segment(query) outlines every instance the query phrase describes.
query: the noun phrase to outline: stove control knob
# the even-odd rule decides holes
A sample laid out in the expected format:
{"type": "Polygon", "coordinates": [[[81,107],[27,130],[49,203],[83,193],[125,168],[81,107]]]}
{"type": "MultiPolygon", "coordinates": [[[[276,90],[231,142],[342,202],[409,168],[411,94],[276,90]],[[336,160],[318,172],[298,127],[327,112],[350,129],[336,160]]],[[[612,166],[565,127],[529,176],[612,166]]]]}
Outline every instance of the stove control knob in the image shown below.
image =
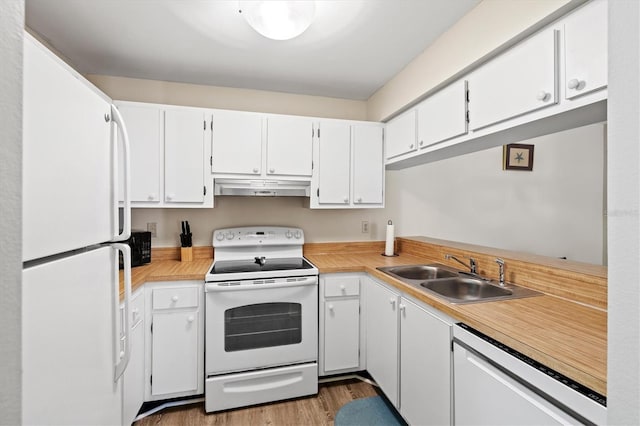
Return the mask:
{"type": "Polygon", "coordinates": [[[296,230],[294,234],[294,235],[296,239],[300,239],[302,236],[302,234],[300,230],[296,230]]]}
{"type": "Polygon", "coordinates": [[[232,240],[234,238],[234,234],[231,232],[227,232],[225,235],[226,239],[228,240],[232,240]]]}
{"type": "Polygon", "coordinates": [[[220,241],[224,240],[225,237],[223,233],[221,232],[220,232],[216,234],[216,238],[219,242],[220,241]]]}
{"type": "Polygon", "coordinates": [[[291,231],[289,230],[287,230],[285,234],[285,237],[288,239],[292,238],[293,235],[291,231]]]}

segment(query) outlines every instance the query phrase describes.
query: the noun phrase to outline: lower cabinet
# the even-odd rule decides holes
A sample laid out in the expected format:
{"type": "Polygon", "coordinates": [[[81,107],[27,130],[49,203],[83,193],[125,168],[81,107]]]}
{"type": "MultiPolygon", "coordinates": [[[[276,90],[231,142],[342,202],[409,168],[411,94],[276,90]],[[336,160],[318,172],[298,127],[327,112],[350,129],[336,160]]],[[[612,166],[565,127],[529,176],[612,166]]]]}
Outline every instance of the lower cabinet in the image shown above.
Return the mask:
{"type": "Polygon", "coordinates": [[[198,281],[184,281],[168,283],[155,283],[147,289],[148,322],[147,345],[147,383],[146,400],[150,401],[175,397],[201,394],[204,390],[204,315],[202,301],[203,283],[198,281]]]}
{"type": "Polygon", "coordinates": [[[361,353],[360,286],[361,274],[332,274],[320,276],[319,343],[319,375],[337,374],[362,370],[361,353]]]}
{"type": "Polygon", "coordinates": [[[136,417],[143,403],[145,391],[144,382],[145,360],[144,311],[145,304],[144,292],[144,288],[141,288],[132,295],[131,305],[130,332],[129,336],[130,342],[130,359],[127,368],[124,373],[123,386],[123,402],[122,425],[130,425],[136,417]]]}
{"type": "Polygon", "coordinates": [[[409,424],[416,425],[436,425],[451,424],[451,321],[445,316],[402,295],[397,291],[373,280],[366,283],[365,296],[367,317],[366,322],[367,334],[366,363],[368,371],[389,399],[409,424]]]}
{"type": "Polygon", "coordinates": [[[451,424],[451,325],[415,303],[401,297],[399,308],[400,314],[400,412],[410,425],[442,425],[451,424]]]}

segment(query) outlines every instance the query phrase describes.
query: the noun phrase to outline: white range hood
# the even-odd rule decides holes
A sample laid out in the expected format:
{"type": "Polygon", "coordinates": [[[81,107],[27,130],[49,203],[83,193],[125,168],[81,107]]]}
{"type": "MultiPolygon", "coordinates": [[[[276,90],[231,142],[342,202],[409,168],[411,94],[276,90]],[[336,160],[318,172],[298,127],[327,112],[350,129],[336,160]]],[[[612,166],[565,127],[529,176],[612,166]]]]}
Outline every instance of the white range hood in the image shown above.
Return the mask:
{"type": "Polygon", "coordinates": [[[237,196],[295,196],[310,197],[310,181],[274,180],[230,179],[214,179],[214,195],[218,196],[222,195],[237,196]]]}

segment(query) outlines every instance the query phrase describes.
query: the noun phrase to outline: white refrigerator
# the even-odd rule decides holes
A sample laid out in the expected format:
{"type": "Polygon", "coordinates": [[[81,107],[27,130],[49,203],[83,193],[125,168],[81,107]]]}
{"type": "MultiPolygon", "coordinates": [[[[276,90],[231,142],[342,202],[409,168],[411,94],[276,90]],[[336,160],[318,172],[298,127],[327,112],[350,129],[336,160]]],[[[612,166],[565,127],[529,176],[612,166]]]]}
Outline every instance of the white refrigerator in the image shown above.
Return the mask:
{"type": "Polygon", "coordinates": [[[129,359],[129,338],[130,256],[127,245],[116,242],[128,239],[130,228],[128,144],[125,126],[110,99],[28,34],[25,34],[23,114],[23,213],[22,346],[22,412],[24,424],[122,424],[122,377],[129,359]],[[125,154],[125,192],[123,229],[120,233],[117,193],[118,165],[116,139],[121,139],[125,154]],[[124,259],[125,290],[124,315],[120,314],[118,267],[120,250],[124,259]]]}

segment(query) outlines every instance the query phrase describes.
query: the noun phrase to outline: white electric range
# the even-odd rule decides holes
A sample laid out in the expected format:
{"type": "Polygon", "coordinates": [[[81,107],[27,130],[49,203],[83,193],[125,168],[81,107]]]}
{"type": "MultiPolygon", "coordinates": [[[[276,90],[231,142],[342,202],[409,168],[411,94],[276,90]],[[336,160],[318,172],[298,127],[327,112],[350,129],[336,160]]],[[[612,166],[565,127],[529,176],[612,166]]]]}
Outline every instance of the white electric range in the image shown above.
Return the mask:
{"type": "Polygon", "coordinates": [[[216,411],[317,393],[318,321],[318,269],[303,257],[304,232],[298,228],[263,226],[218,229],[213,233],[214,261],[205,278],[205,407],[207,412],[216,411]]]}

